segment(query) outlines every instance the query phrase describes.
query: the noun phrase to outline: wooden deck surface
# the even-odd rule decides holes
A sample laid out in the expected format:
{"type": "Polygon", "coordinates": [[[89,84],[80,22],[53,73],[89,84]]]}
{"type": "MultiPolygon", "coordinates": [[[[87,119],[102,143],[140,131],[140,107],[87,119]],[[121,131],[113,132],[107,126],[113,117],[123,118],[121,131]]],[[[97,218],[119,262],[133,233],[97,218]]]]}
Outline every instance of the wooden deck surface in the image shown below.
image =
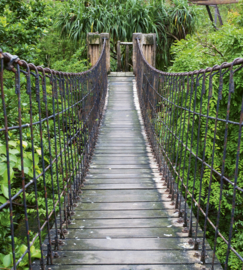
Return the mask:
{"type": "MultiPolygon", "coordinates": [[[[178,223],[178,215],[174,209],[169,198],[150,149],[147,143],[137,104],[133,85],[134,77],[110,77],[108,102],[103,122],[101,126],[98,141],[85,184],[81,201],[75,209],[75,215],[69,228],[67,238],[59,253],[60,257],[54,260],[55,265],[48,268],[57,269],[126,270],[139,270],[144,269],[157,270],[210,269],[209,265],[204,266],[200,265],[200,258],[188,243],[187,233],[182,232],[183,228],[181,223],[178,223]]],[[[207,263],[211,261],[211,253],[209,245],[207,263]]],[[[214,269],[221,269],[219,265],[214,269]]]]}

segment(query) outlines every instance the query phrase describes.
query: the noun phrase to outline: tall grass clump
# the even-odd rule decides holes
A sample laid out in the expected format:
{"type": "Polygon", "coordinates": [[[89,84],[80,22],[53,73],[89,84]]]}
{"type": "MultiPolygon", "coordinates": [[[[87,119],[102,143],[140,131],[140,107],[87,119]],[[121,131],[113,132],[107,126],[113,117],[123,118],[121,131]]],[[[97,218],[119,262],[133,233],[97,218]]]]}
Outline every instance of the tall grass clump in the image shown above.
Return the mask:
{"type": "Polygon", "coordinates": [[[109,32],[111,36],[111,48],[114,58],[116,53],[116,45],[118,40],[123,41],[131,41],[133,33],[139,32],[146,33],[156,33],[158,43],[157,68],[165,69],[169,65],[171,60],[169,52],[172,44],[175,40],[179,40],[194,32],[196,23],[196,15],[197,7],[193,6],[189,6],[186,0],[174,0],[169,4],[162,1],[126,0],[93,0],[89,1],[79,0],[68,0],[60,8],[56,20],[56,26],[63,38],[68,38],[73,42],[77,42],[81,40],[85,42],[86,36],[88,32],[109,32]]]}

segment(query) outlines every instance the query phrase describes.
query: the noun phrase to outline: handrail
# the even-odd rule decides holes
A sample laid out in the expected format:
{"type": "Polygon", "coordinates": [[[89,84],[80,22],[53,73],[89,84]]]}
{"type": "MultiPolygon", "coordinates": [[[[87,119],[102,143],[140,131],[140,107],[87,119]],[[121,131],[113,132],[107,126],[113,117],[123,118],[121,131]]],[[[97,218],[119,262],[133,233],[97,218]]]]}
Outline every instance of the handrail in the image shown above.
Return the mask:
{"type": "Polygon", "coordinates": [[[179,222],[183,222],[184,232],[188,232],[188,237],[193,238],[194,249],[199,249],[198,236],[201,230],[203,234],[201,246],[201,255],[200,259],[201,263],[206,263],[206,240],[210,242],[213,252],[211,265],[213,270],[217,261],[217,254],[220,255],[220,262],[225,269],[229,269],[229,257],[235,254],[241,269],[243,261],[243,252],[235,242],[238,234],[243,231],[237,224],[242,220],[242,204],[243,190],[242,177],[239,173],[242,157],[241,144],[243,117],[243,101],[240,80],[243,69],[243,59],[239,58],[230,63],[225,63],[209,68],[194,71],[178,73],[169,73],[158,70],[149,64],[144,57],[140,43],[137,38],[137,75],[136,79],[140,105],[148,137],[168,189],[169,195],[178,212],[179,222]],[[196,216],[196,225],[192,224],[194,215],[196,216]],[[222,248],[225,244],[225,254],[223,255],[222,248]],[[221,254],[217,253],[221,247],[221,254]]]}
{"type": "Polygon", "coordinates": [[[9,252],[12,261],[8,268],[17,269],[20,264],[25,265],[32,269],[33,260],[39,257],[41,269],[45,269],[43,242],[47,234],[47,264],[52,264],[54,256],[58,256],[57,251],[65,237],[66,231],[71,221],[75,203],[80,200],[79,196],[96,141],[98,129],[102,117],[107,89],[106,54],[106,40],[104,39],[103,48],[98,61],[91,69],[78,73],[70,73],[57,71],[47,68],[36,66],[0,50],[0,74],[2,109],[0,122],[3,127],[0,131],[0,159],[1,175],[0,214],[6,213],[10,219],[9,226],[11,230],[11,243],[6,242],[5,252],[9,252]],[[20,232],[16,225],[16,222],[24,223],[25,232],[20,232]],[[53,236],[50,231],[53,224],[55,233],[53,236]],[[34,232],[30,233],[30,225],[32,227],[34,232]],[[10,71],[5,76],[5,70],[10,71]],[[11,245],[11,253],[8,246],[11,245]]]}

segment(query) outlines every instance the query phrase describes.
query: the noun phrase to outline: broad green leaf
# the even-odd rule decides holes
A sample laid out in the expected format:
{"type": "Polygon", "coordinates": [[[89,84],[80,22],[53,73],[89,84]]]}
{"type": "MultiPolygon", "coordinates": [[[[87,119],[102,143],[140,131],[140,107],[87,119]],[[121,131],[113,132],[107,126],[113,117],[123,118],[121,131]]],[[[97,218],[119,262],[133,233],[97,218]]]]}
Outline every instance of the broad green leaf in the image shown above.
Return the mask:
{"type": "Polygon", "coordinates": [[[9,153],[15,155],[20,153],[19,150],[15,149],[11,149],[10,148],[9,153]]]}
{"type": "Polygon", "coordinates": [[[24,158],[25,157],[32,161],[32,152],[27,152],[24,154],[24,158]]]}
{"type": "Polygon", "coordinates": [[[35,161],[35,165],[38,165],[39,161],[39,156],[36,154],[34,154],[35,161]]]}
{"type": "Polygon", "coordinates": [[[36,149],[37,154],[41,156],[41,149],[36,149]]]}
{"type": "Polygon", "coordinates": [[[14,163],[17,163],[18,159],[16,155],[10,154],[9,157],[10,161],[14,163]]]}
{"type": "Polygon", "coordinates": [[[35,248],[33,244],[30,248],[31,254],[35,252],[35,248]]]}
{"type": "Polygon", "coordinates": [[[20,248],[20,251],[22,255],[27,249],[27,246],[23,244],[22,244],[20,248]]]}
{"type": "Polygon", "coordinates": [[[1,188],[3,195],[7,198],[9,198],[8,189],[8,185],[4,183],[5,184],[1,184],[1,188]]]}
{"type": "Polygon", "coordinates": [[[2,196],[0,196],[0,203],[2,203],[2,204],[6,202],[7,201],[6,198],[5,198],[2,196]]]}
{"type": "Polygon", "coordinates": [[[32,258],[41,258],[41,251],[39,250],[34,250],[36,251],[32,254],[31,255],[32,258]]]}
{"type": "MultiPolygon", "coordinates": [[[[5,170],[5,171],[2,176],[3,178],[3,182],[6,184],[8,184],[8,170],[5,170]]],[[[12,167],[10,166],[10,181],[14,176],[14,171],[12,167]]],[[[9,164],[11,165],[13,164],[9,164]]]]}
{"type": "Polygon", "coordinates": [[[15,141],[10,141],[8,142],[9,146],[13,146],[15,148],[17,146],[17,142],[15,141]]]}
{"type": "Polygon", "coordinates": [[[1,161],[0,166],[0,175],[3,175],[7,169],[7,164],[6,163],[2,163],[1,161]]]}
{"type": "Polygon", "coordinates": [[[5,154],[6,156],[6,146],[5,145],[1,145],[0,148],[0,154],[5,154]]]}
{"type": "Polygon", "coordinates": [[[3,264],[5,267],[9,267],[11,264],[11,254],[7,254],[9,255],[5,255],[3,258],[3,264]]]}
{"type": "Polygon", "coordinates": [[[2,261],[4,256],[4,254],[0,253],[0,261],[2,261]]]}
{"type": "MultiPolygon", "coordinates": [[[[8,217],[6,218],[1,219],[0,222],[1,226],[9,227],[10,225],[10,221],[9,214],[8,212],[8,217]]],[[[11,235],[10,238],[11,240],[11,235]]]]}
{"type": "Polygon", "coordinates": [[[27,158],[24,158],[24,167],[26,167],[31,168],[32,166],[33,165],[31,160],[27,158]]]}
{"type": "Polygon", "coordinates": [[[25,149],[28,145],[29,144],[25,141],[22,141],[22,144],[25,149]]]}
{"type": "Polygon", "coordinates": [[[28,173],[26,172],[32,179],[34,177],[33,172],[33,171],[34,170],[30,169],[29,168],[28,173]]]}
{"type": "MultiPolygon", "coordinates": [[[[28,174],[30,169],[29,166],[25,166],[25,163],[24,165],[24,173],[27,174],[28,174]]],[[[21,164],[18,164],[17,168],[21,171],[21,164]]]]}

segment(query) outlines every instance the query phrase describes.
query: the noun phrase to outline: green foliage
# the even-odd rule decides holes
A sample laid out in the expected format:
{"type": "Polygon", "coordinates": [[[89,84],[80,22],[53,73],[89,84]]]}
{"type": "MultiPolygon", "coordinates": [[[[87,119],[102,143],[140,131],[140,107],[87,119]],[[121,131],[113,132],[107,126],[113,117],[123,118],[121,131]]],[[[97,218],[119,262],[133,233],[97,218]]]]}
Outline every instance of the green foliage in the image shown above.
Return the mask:
{"type": "MultiPolygon", "coordinates": [[[[6,238],[4,242],[4,248],[3,253],[0,253],[0,268],[3,269],[11,269],[13,266],[13,257],[11,249],[11,236],[6,236],[6,238]]],[[[15,248],[15,256],[17,260],[21,258],[22,255],[26,252],[27,248],[27,247],[23,242],[23,241],[15,237],[14,236],[15,248]]],[[[40,259],[41,257],[41,252],[39,248],[39,241],[36,241],[35,244],[30,247],[31,258],[32,262],[35,259],[40,259]]],[[[28,264],[28,252],[23,258],[20,263],[18,267],[18,269],[22,270],[26,270],[29,269],[28,264]]],[[[5,218],[5,220],[9,220],[9,210],[8,212],[5,208],[0,214],[0,218],[5,218]],[[5,217],[2,213],[6,213],[5,217]]],[[[6,232],[10,225],[9,223],[7,227],[1,220],[0,224],[3,226],[6,226],[6,232]]],[[[33,234],[34,233],[30,232],[30,237],[33,238],[33,234]]],[[[24,243],[26,240],[25,238],[24,243]]]]}
{"type": "Polygon", "coordinates": [[[175,58],[173,65],[170,69],[170,71],[175,72],[182,72],[190,70],[194,70],[204,68],[225,62],[229,62],[239,57],[243,57],[243,29],[233,25],[226,24],[218,31],[212,32],[207,35],[188,35],[187,38],[176,42],[172,48],[171,51],[175,58]]]}
{"type": "Polygon", "coordinates": [[[0,19],[0,33],[1,47],[3,51],[7,51],[17,55],[22,58],[30,62],[35,61],[40,51],[38,44],[40,38],[47,33],[46,28],[53,23],[51,19],[45,17],[45,4],[40,0],[32,0],[28,3],[23,0],[12,0],[14,1],[1,0],[0,3],[1,14],[0,19]]]}
{"type": "MultiPolygon", "coordinates": [[[[212,30],[206,34],[187,35],[187,39],[178,41],[173,46],[171,50],[175,58],[173,66],[168,70],[171,72],[181,72],[197,70],[225,62],[230,62],[239,57],[243,58],[243,29],[238,22],[241,13],[232,19],[232,15],[230,20],[231,24],[226,24],[217,31],[212,30]]],[[[186,125],[189,121],[189,128],[180,135],[184,143],[188,143],[194,153],[198,150],[198,156],[202,158],[206,125],[206,118],[202,117],[199,123],[199,116],[193,116],[188,112],[178,113],[178,119],[173,123],[178,126],[182,123],[186,125]],[[199,129],[199,144],[197,144],[197,133],[199,129]],[[191,135],[186,139],[188,133],[193,135],[191,140],[191,135]],[[194,126],[194,130],[192,134],[192,126],[194,126]]],[[[205,162],[211,165],[213,157],[214,159],[213,168],[221,173],[224,145],[225,123],[218,121],[216,128],[214,120],[208,119],[208,129],[206,146],[205,151],[205,162]],[[217,129],[217,131],[214,145],[214,130],[217,129]],[[215,148],[214,156],[212,156],[213,145],[215,148]]],[[[236,153],[239,127],[229,123],[228,130],[228,138],[227,142],[224,175],[232,181],[234,180],[236,153]]],[[[231,213],[232,209],[233,187],[224,181],[221,208],[221,217],[219,226],[219,230],[227,240],[228,237],[231,213]]],[[[236,191],[236,202],[232,240],[231,245],[243,256],[243,247],[241,239],[243,238],[242,208],[243,204],[243,198],[241,193],[236,191]]],[[[239,122],[243,92],[243,85],[242,81],[243,71],[241,70],[234,74],[234,92],[231,96],[231,102],[229,120],[239,122]]],[[[213,173],[212,178],[209,215],[210,219],[215,223],[217,210],[219,205],[220,189],[220,177],[213,173]]],[[[202,114],[206,115],[208,106],[209,82],[207,78],[206,83],[205,95],[201,95],[201,89],[193,96],[191,100],[187,99],[186,106],[192,109],[194,105],[197,112],[200,112],[200,101],[202,98],[202,114]]],[[[192,192],[194,177],[195,159],[191,156],[191,164],[189,164],[189,154],[183,155],[177,164],[185,164],[185,173],[180,175],[185,179],[189,179],[189,188],[192,192]]],[[[223,78],[222,100],[219,102],[218,119],[225,119],[229,90],[229,72],[223,78]]],[[[212,80],[212,97],[209,103],[209,115],[216,118],[216,108],[218,99],[219,85],[219,74],[215,74],[212,80]]],[[[205,208],[207,201],[208,187],[211,175],[211,170],[205,166],[203,172],[201,198],[201,206],[205,208]]],[[[218,236],[216,253],[219,260],[223,263],[225,259],[225,255],[227,250],[227,244],[218,236]]],[[[229,264],[229,269],[241,269],[242,264],[235,254],[230,251],[229,264]]],[[[195,196],[198,201],[199,198],[201,164],[198,163],[195,178],[195,196]]],[[[239,187],[243,188],[242,160],[243,156],[242,146],[241,145],[240,155],[239,172],[237,184],[239,187]]],[[[214,236],[214,230],[208,223],[208,240],[213,246],[214,236]]],[[[186,90],[182,92],[183,100],[186,100],[186,90]]],[[[177,145],[177,151],[181,149],[181,145],[177,145]]],[[[177,99],[181,100],[182,96],[177,99]]]]}
{"type": "Polygon", "coordinates": [[[86,64],[87,54],[86,49],[78,43],[74,43],[61,39],[59,33],[57,33],[53,27],[53,22],[56,17],[56,11],[62,3],[58,2],[37,0],[32,0],[28,2],[24,0],[12,0],[14,1],[0,0],[0,7],[2,11],[0,18],[0,36],[1,44],[0,46],[2,50],[18,56],[28,62],[32,62],[37,65],[42,65],[50,68],[54,68],[53,64],[58,61],[60,63],[55,65],[55,68],[60,66],[66,70],[70,71],[71,65],[75,66],[74,70],[79,72],[89,68],[86,64]]]}
{"type": "Polygon", "coordinates": [[[81,72],[91,68],[91,65],[87,63],[87,60],[82,58],[83,52],[85,51],[85,47],[83,46],[79,49],[77,49],[75,53],[68,59],[58,60],[53,63],[52,68],[59,71],[68,72],[71,70],[73,72],[81,72]]]}
{"type": "MultiPolygon", "coordinates": [[[[9,214],[10,216],[9,210],[5,209],[3,209],[0,213],[0,224],[1,228],[0,235],[1,250],[0,257],[0,268],[3,269],[11,269],[13,265],[13,260],[11,242],[11,236],[9,235],[10,231],[10,223],[9,214]]],[[[14,239],[15,245],[15,253],[16,259],[18,259],[23,255],[27,248],[25,244],[22,242],[26,242],[26,238],[24,241],[15,237],[14,239]]],[[[39,243],[37,240],[34,245],[30,248],[31,254],[31,259],[33,260],[36,258],[40,258],[41,256],[41,252],[39,248],[39,243]]],[[[23,259],[19,265],[18,269],[25,270],[30,269],[26,266],[28,266],[28,254],[26,254],[23,259]]],[[[34,233],[30,232],[30,237],[33,238],[33,234],[34,233]]]]}
{"type": "Polygon", "coordinates": [[[152,3],[140,0],[117,1],[119,0],[91,1],[87,5],[86,1],[72,0],[66,2],[59,8],[56,26],[63,38],[67,38],[75,42],[82,40],[84,41],[88,32],[107,32],[111,34],[112,48],[112,52],[116,52],[116,45],[118,40],[123,41],[131,41],[133,33],[139,32],[144,33],[156,33],[159,45],[158,52],[157,65],[164,69],[170,62],[169,49],[174,40],[184,38],[186,34],[194,32],[196,22],[195,17],[197,8],[194,6],[189,6],[187,1],[174,0],[172,5],[165,4],[163,1],[153,1],[152,3]]]}

